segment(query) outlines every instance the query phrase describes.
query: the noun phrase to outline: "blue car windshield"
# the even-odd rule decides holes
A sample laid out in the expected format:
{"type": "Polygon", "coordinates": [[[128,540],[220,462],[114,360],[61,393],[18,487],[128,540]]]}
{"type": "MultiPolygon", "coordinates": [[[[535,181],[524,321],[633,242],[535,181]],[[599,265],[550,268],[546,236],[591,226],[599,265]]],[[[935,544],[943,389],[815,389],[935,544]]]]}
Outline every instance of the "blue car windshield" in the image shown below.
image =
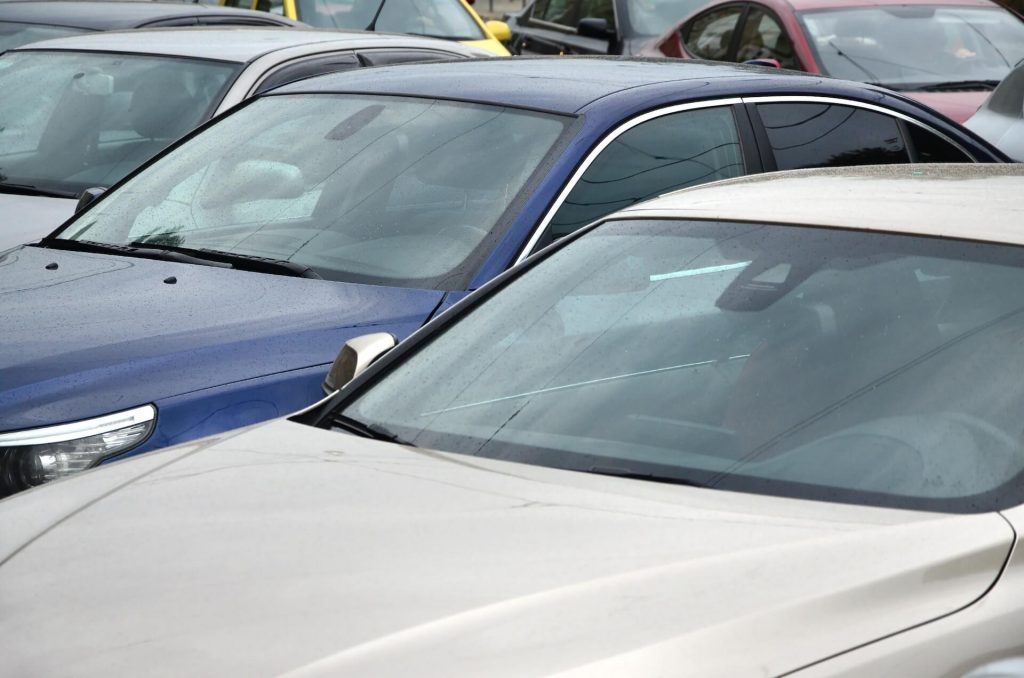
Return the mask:
{"type": "Polygon", "coordinates": [[[1021,503],[1024,465],[1024,298],[1024,248],[913,236],[767,224],[629,220],[604,224],[538,263],[368,383],[338,414],[391,432],[420,447],[579,471],[656,478],[712,488],[829,501],[953,512],[985,511],[1021,503]]]}
{"type": "Polygon", "coordinates": [[[326,94],[276,95],[256,100],[165,155],[67,226],[60,237],[112,244],[142,243],[265,257],[309,267],[326,279],[420,288],[461,289],[490,252],[514,212],[511,207],[564,131],[569,118],[509,108],[415,98],[326,94]]]}

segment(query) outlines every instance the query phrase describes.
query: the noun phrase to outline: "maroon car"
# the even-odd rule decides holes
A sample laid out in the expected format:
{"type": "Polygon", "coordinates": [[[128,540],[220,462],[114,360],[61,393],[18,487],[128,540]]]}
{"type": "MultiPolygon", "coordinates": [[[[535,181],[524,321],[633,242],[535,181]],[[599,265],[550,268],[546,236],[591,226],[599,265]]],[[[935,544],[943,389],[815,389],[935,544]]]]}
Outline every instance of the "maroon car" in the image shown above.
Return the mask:
{"type": "Polygon", "coordinates": [[[782,67],[881,85],[916,98],[960,123],[970,117],[1004,76],[1024,57],[1024,22],[1019,16],[989,0],[718,0],[691,15],[644,49],[646,55],[742,62],[755,59],[773,60],[782,67]]]}

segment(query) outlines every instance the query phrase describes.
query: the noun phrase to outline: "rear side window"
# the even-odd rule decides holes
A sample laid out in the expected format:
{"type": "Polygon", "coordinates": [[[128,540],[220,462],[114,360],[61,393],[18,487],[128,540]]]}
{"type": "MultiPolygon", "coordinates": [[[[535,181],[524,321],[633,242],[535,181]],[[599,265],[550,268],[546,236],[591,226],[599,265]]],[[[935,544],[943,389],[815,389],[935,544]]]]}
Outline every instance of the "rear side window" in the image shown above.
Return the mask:
{"type": "Polygon", "coordinates": [[[906,163],[911,160],[897,120],[887,115],[854,107],[827,103],[774,103],[756,105],[778,170],[821,167],[906,163]]]}
{"type": "Polygon", "coordinates": [[[731,107],[717,107],[676,113],[659,117],[641,124],[625,132],[605,148],[585,172],[557,212],[548,228],[548,236],[552,239],[559,238],[599,218],[648,198],[674,190],[710,181],[742,175],[745,170],[734,116],[731,107]]]}
{"type": "Polygon", "coordinates": [[[695,19],[691,24],[685,39],[686,48],[696,57],[711,60],[727,60],[729,56],[729,51],[736,28],[742,13],[742,6],[733,6],[709,12],[695,19]]]}
{"type": "Polygon", "coordinates": [[[908,124],[906,127],[908,136],[914,152],[914,160],[918,162],[944,163],[973,162],[972,158],[963,151],[941,137],[916,125],[908,124]]]}

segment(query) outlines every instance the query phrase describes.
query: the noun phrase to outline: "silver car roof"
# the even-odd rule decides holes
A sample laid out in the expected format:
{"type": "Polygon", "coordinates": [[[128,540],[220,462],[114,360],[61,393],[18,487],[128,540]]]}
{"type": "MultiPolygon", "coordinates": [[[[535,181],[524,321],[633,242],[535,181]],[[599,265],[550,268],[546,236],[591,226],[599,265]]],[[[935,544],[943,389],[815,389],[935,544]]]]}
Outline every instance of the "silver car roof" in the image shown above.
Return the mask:
{"type": "Polygon", "coordinates": [[[149,55],[176,56],[246,63],[273,52],[316,44],[339,49],[361,49],[391,47],[434,49],[467,56],[488,56],[486,52],[451,41],[407,35],[357,31],[322,30],[317,29],[231,26],[227,27],[183,27],[146,29],[89,34],[36,42],[13,51],[60,50],[79,51],[116,52],[149,55]]]}
{"type": "Polygon", "coordinates": [[[628,208],[606,218],[631,217],[715,220],[810,225],[948,237],[1024,245],[1024,166],[1011,164],[915,164],[800,170],[753,175],[676,191],[628,208]]]}

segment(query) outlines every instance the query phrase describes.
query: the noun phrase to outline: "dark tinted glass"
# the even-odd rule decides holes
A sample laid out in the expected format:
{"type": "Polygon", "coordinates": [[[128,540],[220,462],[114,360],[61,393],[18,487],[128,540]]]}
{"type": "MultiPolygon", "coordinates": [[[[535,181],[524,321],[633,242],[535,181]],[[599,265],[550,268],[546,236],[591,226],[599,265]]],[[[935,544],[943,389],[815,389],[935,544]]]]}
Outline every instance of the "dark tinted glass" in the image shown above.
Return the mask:
{"type": "Polygon", "coordinates": [[[359,68],[360,64],[359,60],[354,54],[346,53],[322,57],[283,67],[269,75],[258,87],[257,93],[261,93],[282,85],[312,76],[359,68]]]}
{"type": "Polygon", "coordinates": [[[916,125],[907,125],[906,128],[915,152],[915,160],[919,162],[951,163],[962,162],[972,162],[972,158],[963,151],[939,136],[916,125]]]}
{"type": "Polygon", "coordinates": [[[744,166],[733,113],[727,106],[666,115],[639,125],[622,134],[602,152],[584,174],[555,215],[549,227],[551,238],[560,237],[612,212],[650,197],[688,186],[744,174],[744,166]]]}
{"type": "Polygon", "coordinates": [[[894,118],[875,112],[841,105],[812,103],[776,103],[758,105],[758,110],[779,170],[833,166],[905,163],[910,160],[898,123],[894,118]]]}

